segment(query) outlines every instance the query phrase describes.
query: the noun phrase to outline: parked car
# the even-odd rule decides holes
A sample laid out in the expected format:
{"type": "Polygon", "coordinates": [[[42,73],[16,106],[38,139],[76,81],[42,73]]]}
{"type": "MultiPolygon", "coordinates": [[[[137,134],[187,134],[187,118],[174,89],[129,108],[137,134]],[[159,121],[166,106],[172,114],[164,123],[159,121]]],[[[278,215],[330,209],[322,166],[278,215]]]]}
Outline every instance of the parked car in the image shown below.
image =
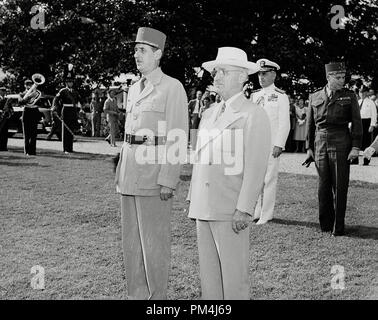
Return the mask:
{"type": "MultiPolygon", "coordinates": [[[[51,111],[52,103],[54,96],[42,94],[39,100],[35,104],[38,108],[41,114],[41,117],[38,123],[38,128],[37,126],[38,133],[47,133],[51,131],[52,122],[51,111]]],[[[23,132],[21,119],[24,106],[19,105],[20,94],[10,94],[5,96],[7,103],[10,98],[11,102],[14,106],[14,111],[13,115],[9,118],[9,127],[8,132],[9,136],[13,136],[14,134],[23,132]]]]}

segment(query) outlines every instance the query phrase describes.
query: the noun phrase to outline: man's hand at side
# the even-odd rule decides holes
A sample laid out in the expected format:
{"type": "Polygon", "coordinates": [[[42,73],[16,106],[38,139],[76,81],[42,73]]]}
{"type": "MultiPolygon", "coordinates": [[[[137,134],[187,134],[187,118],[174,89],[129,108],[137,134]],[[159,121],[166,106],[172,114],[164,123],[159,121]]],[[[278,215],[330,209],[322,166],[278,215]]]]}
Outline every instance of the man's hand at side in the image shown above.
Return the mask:
{"type": "Polygon", "coordinates": [[[248,214],[240,211],[236,209],[233,216],[232,224],[232,228],[235,233],[239,233],[239,231],[243,230],[248,227],[249,224],[251,220],[251,216],[248,214]]]}
{"type": "Polygon", "coordinates": [[[172,197],[173,197],[173,189],[169,188],[170,187],[161,186],[160,195],[161,200],[165,201],[172,197]]]}

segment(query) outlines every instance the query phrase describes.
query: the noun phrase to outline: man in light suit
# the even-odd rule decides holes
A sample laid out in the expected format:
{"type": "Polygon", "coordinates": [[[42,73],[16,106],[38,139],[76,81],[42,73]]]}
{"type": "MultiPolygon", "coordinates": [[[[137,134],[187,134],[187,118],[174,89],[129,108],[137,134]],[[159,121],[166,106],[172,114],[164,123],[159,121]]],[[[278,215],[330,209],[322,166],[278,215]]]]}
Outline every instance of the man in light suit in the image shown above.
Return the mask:
{"type": "Polygon", "coordinates": [[[187,96],[182,84],[177,80],[163,73],[159,65],[163,52],[166,38],[165,34],[155,29],[142,27],[138,29],[134,53],[137,68],[142,73],[142,78],[130,87],[127,99],[125,130],[125,141],[122,147],[116,171],[116,191],[121,194],[121,208],[122,242],[127,281],[128,295],[130,299],[166,299],[170,258],[170,223],[173,192],[179,180],[180,168],[180,163],[174,164],[170,161],[161,161],[159,150],[161,146],[168,147],[175,144],[167,135],[175,129],[183,133],[184,159],[186,155],[188,126],[187,105],[187,96]],[[145,153],[150,156],[143,157],[145,153]]]}
{"type": "Polygon", "coordinates": [[[275,204],[279,165],[279,158],[285,146],[290,129],[290,105],[288,97],[283,90],[277,88],[274,84],[277,72],[280,68],[278,64],[267,59],[261,59],[256,62],[260,68],[258,74],[260,84],[262,88],[253,94],[253,101],[263,107],[270,119],[271,131],[271,155],[269,159],[268,167],[264,182],[264,186],[254,213],[254,221],[259,225],[264,224],[273,219],[273,213],[275,204]]]}
{"type": "Polygon", "coordinates": [[[232,47],[219,48],[216,60],[203,63],[203,68],[213,73],[215,86],[224,100],[203,112],[199,130],[198,143],[194,159],[192,178],[188,199],[190,201],[189,218],[196,219],[202,295],[202,299],[249,299],[249,226],[257,199],[262,187],[270,151],[270,129],[269,118],[263,109],[246,98],[243,92],[243,85],[249,75],[258,71],[257,64],[248,61],[246,53],[240,49],[232,47]]]}

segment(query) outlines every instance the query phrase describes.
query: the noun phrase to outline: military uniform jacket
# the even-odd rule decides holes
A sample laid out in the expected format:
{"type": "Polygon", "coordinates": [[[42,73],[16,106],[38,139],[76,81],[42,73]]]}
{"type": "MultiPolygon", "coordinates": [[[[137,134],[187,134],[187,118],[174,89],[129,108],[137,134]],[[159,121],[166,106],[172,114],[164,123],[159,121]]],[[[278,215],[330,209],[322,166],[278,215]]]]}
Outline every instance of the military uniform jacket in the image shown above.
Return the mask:
{"type": "Polygon", "coordinates": [[[351,128],[350,128],[352,147],[360,148],[362,143],[362,125],[359,106],[355,95],[353,91],[344,88],[335,92],[331,100],[329,98],[326,92],[326,86],[310,95],[309,100],[309,107],[307,111],[306,134],[306,147],[314,151],[314,143],[316,131],[321,130],[334,130],[346,128],[351,122],[351,128]]]}
{"type": "Polygon", "coordinates": [[[253,103],[254,102],[263,107],[267,113],[269,117],[271,125],[271,139],[272,146],[276,146],[284,149],[286,142],[290,129],[290,107],[289,100],[287,96],[283,90],[276,88],[274,84],[273,85],[263,88],[252,94],[253,103]]]}
{"type": "MultiPolygon", "coordinates": [[[[159,67],[146,76],[145,87],[141,93],[141,79],[130,87],[127,100],[125,130],[125,134],[140,136],[146,135],[150,137],[155,136],[166,137],[170,130],[178,129],[183,135],[180,142],[184,144],[182,150],[185,159],[186,151],[188,128],[187,96],[182,84],[177,80],[163,73],[159,67]]],[[[175,189],[178,182],[181,167],[180,163],[172,164],[168,159],[164,162],[161,158],[161,153],[157,152],[158,146],[145,144],[141,145],[131,145],[125,142],[122,147],[116,173],[115,181],[117,192],[122,194],[148,196],[159,195],[161,185],[175,189]],[[140,154],[144,150],[149,161],[145,163],[140,163],[140,154]]],[[[175,144],[168,138],[164,146],[169,147],[175,144]]]]}
{"type": "Polygon", "coordinates": [[[53,101],[53,106],[52,111],[56,111],[57,112],[59,116],[61,116],[62,108],[63,108],[63,104],[73,104],[76,108],[80,98],[80,97],[77,91],[73,89],[70,92],[70,89],[66,87],[60,90],[55,97],[53,101]]]}

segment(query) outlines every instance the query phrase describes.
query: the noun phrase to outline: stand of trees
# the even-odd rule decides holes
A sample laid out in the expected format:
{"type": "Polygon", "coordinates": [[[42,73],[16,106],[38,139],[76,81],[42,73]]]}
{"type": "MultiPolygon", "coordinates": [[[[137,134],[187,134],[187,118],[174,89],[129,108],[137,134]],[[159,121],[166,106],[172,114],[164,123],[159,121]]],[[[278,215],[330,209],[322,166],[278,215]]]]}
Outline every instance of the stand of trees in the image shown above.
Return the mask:
{"type": "Polygon", "coordinates": [[[108,85],[113,77],[121,73],[136,72],[133,56],[133,41],[139,26],[150,26],[167,33],[167,47],[161,67],[169,74],[183,81],[188,89],[195,86],[205,88],[210,78],[199,79],[192,68],[197,67],[203,62],[215,58],[219,46],[234,46],[244,49],[252,61],[265,57],[280,64],[282,72],[287,74],[288,78],[281,78],[280,85],[287,90],[293,90],[293,80],[304,78],[310,81],[309,86],[297,85],[297,90],[310,90],[325,84],[324,64],[333,60],[344,59],[351,73],[373,80],[373,87],[378,88],[377,48],[378,28],[378,7],[375,1],[365,0],[351,0],[339,1],[347,19],[342,26],[342,20],[336,19],[340,12],[334,12],[330,1],[320,0],[316,1],[296,0],[281,1],[265,0],[136,0],[120,0],[116,1],[102,0],[43,0],[38,3],[34,0],[0,0],[0,68],[17,76],[11,85],[13,90],[22,89],[22,79],[38,72],[46,77],[45,91],[53,94],[62,83],[62,71],[66,64],[73,63],[77,74],[83,75],[78,80],[78,85],[85,89],[91,81],[108,85]],[[42,7],[44,12],[34,10],[36,3],[42,7]],[[337,26],[332,28],[332,21],[337,26]]]}

